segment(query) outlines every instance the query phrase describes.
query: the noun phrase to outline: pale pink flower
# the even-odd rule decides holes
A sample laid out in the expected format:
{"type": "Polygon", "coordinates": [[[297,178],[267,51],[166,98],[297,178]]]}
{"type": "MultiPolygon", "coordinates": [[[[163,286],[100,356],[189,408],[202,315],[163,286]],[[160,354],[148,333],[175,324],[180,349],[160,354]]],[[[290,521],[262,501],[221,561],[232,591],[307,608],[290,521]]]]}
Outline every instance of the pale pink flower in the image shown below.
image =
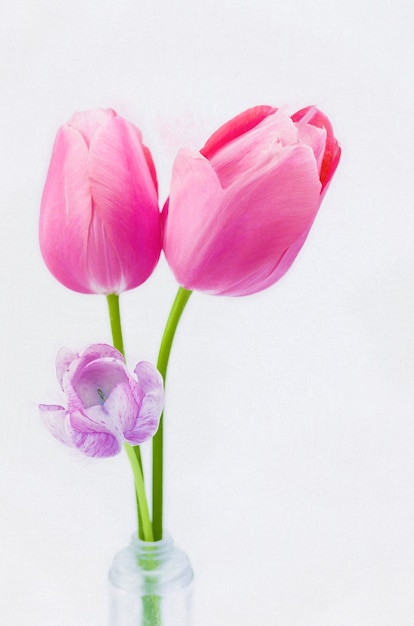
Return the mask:
{"type": "Polygon", "coordinates": [[[266,106],[258,106],[248,110],[228,122],[213,134],[199,153],[181,149],[174,163],[169,201],[164,208],[164,249],[167,260],[178,282],[188,290],[198,290],[213,294],[239,296],[258,292],[275,283],[289,268],[303,245],[340,158],[340,150],[327,117],[314,107],[308,107],[289,117],[284,111],[266,106]]]}
{"type": "Polygon", "coordinates": [[[158,427],[164,397],[162,376],[154,366],[146,362],[139,362],[134,369],[135,377],[130,374],[120,353],[111,346],[104,344],[93,344],[79,355],[62,348],[57,355],[56,366],[57,377],[67,400],[67,409],[59,405],[40,405],[39,408],[45,424],[54,437],[70,447],[77,448],[86,455],[96,457],[113,456],[119,452],[123,443],[139,445],[154,435],[158,427]]]}
{"type": "Polygon", "coordinates": [[[140,130],[111,110],[98,109],[74,114],[67,124],[61,127],[57,134],[42,199],[39,234],[42,254],[51,273],[68,288],[83,293],[118,293],[138,286],[148,278],[157,264],[161,248],[160,214],[158,206],[157,184],[155,170],[149,150],[143,145],[140,130]]]}

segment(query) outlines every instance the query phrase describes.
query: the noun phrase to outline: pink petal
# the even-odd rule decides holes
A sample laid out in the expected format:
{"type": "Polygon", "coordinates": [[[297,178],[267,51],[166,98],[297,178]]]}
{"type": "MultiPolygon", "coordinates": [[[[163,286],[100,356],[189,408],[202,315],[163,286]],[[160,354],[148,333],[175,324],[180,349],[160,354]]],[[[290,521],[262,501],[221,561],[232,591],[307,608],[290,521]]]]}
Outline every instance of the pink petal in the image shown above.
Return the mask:
{"type": "Polygon", "coordinates": [[[150,172],[137,129],[121,118],[115,117],[95,132],[91,142],[88,169],[93,202],[92,213],[88,236],[88,252],[87,265],[96,290],[118,293],[123,290],[137,286],[146,280],[153,270],[158,260],[161,247],[160,218],[156,189],[150,172]]]}
{"type": "Polygon", "coordinates": [[[105,124],[111,119],[116,116],[116,112],[111,109],[93,109],[74,113],[67,123],[67,125],[77,130],[82,136],[89,149],[92,138],[95,133],[101,126],[105,124]]]}
{"type": "Polygon", "coordinates": [[[320,179],[322,183],[322,192],[324,192],[330,181],[335,171],[340,159],[341,154],[341,150],[337,141],[334,136],[333,129],[330,121],[325,114],[320,111],[314,106],[310,106],[303,109],[292,115],[292,120],[296,122],[301,120],[316,127],[325,129],[327,136],[324,158],[320,167],[320,179]]]}
{"type": "Polygon", "coordinates": [[[231,184],[242,180],[242,177],[250,176],[269,166],[276,167],[278,160],[283,158],[283,149],[287,146],[296,144],[298,140],[298,130],[292,120],[281,111],[277,111],[276,113],[269,115],[246,134],[238,137],[226,145],[209,160],[223,188],[228,188],[231,184]]]}
{"type": "MultiPolygon", "coordinates": [[[[179,283],[188,289],[198,289],[216,294],[241,295],[261,290],[263,281],[267,278],[288,247],[292,245],[310,225],[319,207],[320,201],[320,183],[312,149],[306,146],[297,145],[284,148],[275,168],[270,167],[255,177],[255,172],[249,180],[245,175],[238,186],[235,182],[220,201],[215,200],[209,205],[215,208],[208,214],[209,200],[194,181],[201,179],[193,172],[190,194],[181,191],[174,207],[173,186],[166,228],[166,255],[179,283]],[[190,211],[196,205],[197,195],[203,206],[200,212],[190,211]],[[182,219],[181,228],[177,227],[177,218],[182,219]],[[191,198],[188,206],[182,201],[191,198]]],[[[176,184],[185,187],[187,181],[179,179],[176,184]]]]}
{"type": "Polygon", "coordinates": [[[168,261],[179,283],[184,285],[183,281],[188,269],[188,260],[197,255],[200,233],[214,228],[215,216],[214,208],[221,205],[224,194],[217,177],[209,162],[197,152],[192,152],[183,149],[178,152],[173,168],[169,202],[164,227],[164,251],[168,261]]]}
{"type": "Polygon", "coordinates": [[[252,129],[266,117],[274,112],[278,109],[265,105],[261,105],[249,109],[234,117],[219,128],[208,140],[200,152],[204,156],[209,160],[222,148],[230,142],[252,129]]]}
{"type": "Polygon", "coordinates": [[[87,175],[88,150],[84,140],[80,134],[74,129],[64,126],[58,132],[54,146],[52,157],[42,198],[39,230],[40,246],[45,262],[52,274],[67,287],[76,291],[87,293],[91,292],[88,278],[85,272],[86,264],[85,251],[92,208],[90,194],[90,187],[87,175]]]}

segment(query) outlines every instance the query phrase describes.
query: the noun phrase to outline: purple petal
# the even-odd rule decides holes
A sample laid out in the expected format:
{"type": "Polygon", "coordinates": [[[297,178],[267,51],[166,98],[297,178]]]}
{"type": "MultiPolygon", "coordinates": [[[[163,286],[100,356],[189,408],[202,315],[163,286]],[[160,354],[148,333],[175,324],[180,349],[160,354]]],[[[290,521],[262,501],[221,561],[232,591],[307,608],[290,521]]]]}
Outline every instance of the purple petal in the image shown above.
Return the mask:
{"type": "Polygon", "coordinates": [[[120,451],[121,446],[117,438],[110,434],[106,433],[82,433],[73,431],[72,435],[73,445],[86,455],[92,457],[107,457],[116,455],[120,451]]]}
{"type": "Polygon", "coordinates": [[[141,362],[136,365],[135,372],[138,378],[138,384],[143,395],[140,405],[139,413],[134,428],[129,431],[124,431],[124,436],[127,441],[133,445],[139,445],[154,435],[158,428],[160,416],[163,408],[164,396],[163,381],[161,376],[157,369],[149,363],[145,362],[141,362]]]}
{"type": "Polygon", "coordinates": [[[50,405],[40,404],[39,407],[40,414],[44,424],[55,438],[66,445],[72,446],[72,440],[67,428],[68,412],[65,408],[59,405],[50,405]]]}
{"type": "Polygon", "coordinates": [[[78,358],[77,354],[68,348],[62,347],[59,351],[56,358],[56,374],[60,385],[63,391],[64,387],[63,379],[66,372],[68,371],[71,364],[74,361],[78,358]]]}
{"type": "Polygon", "coordinates": [[[107,344],[92,344],[83,351],[80,356],[84,357],[84,356],[93,354],[97,358],[103,358],[108,357],[117,359],[124,363],[124,358],[122,354],[117,350],[113,347],[107,344]]]}
{"type": "Polygon", "coordinates": [[[102,408],[107,416],[107,422],[112,431],[120,435],[134,427],[137,418],[139,414],[139,406],[136,402],[129,383],[121,383],[116,386],[102,408]]]}

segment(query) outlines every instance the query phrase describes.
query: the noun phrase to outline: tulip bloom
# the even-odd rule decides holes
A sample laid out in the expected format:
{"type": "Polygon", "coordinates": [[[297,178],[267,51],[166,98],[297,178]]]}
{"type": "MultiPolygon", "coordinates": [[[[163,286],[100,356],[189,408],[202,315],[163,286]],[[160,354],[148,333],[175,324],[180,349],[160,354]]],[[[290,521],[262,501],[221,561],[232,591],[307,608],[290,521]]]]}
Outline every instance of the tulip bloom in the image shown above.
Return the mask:
{"type": "Polygon", "coordinates": [[[134,445],[139,445],[154,435],[158,427],[164,397],[162,377],[156,368],[146,361],[137,364],[134,371],[136,378],[130,375],[121,354],[109,345],[96,344],[88,347],[85,351],[78,355],[66,349],[61,349],[57,356],[56,365],[57,376],[63,391],[67,397],[67,409],[59,405],[43,405],[39,406],[45,424],[55,438],[67,445],[78,449],[86,455],[94,457],[104,457],[116,455],[124,442],[134,445]]]}
{"type": "Polygon", "coordinates": [[[308,107],[289,117],[284,111],[265,106],[259,106],[248,110],[228,122],[213,134],[199,153],[181,149],[174,163],[170,196],[163,213],[164,225],[164,248],[167,260],[179,283],[188,290],[198,290],[217,295],[241,296],[261,291],[281,278],[292,264],[304,242],[319,208],[323,196],[339,162],[340,150],[327,117],[314,107],[308,107]]]}
{"type": "Polygon", "coordinates": [[[61,127],[57,134],[42,199],[39,232],[42,255],[50,271],[63,285],[77,292],[115,294],[138,286],[148,278],[156,266],[161,251],[161,235],[156,176],[150,152],[142,143],[140,131],[113,111],[99,109],[74,114],[67,124],[61,127]]]}

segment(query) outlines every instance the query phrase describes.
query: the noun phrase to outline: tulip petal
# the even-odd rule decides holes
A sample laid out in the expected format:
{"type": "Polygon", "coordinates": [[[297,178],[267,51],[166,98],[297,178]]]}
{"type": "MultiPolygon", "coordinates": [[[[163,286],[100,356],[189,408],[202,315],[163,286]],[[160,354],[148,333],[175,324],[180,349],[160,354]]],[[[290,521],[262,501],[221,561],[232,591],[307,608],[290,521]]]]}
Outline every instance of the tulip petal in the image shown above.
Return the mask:
{"type": "Polygon", "coordinates": [[[67,427],[68,411],[63,407],[59,405],[50,405],[40,404],[39,407],[40,414],[43,422],[46,427],[55,438],[66,445],[72,445],[72,441],[69,433],[67,427]]]}
{"type": "MultiPolygon", "coordinates": [[[[132,392],[130,384],[126,383],[119,383],[113,390],[101,409],[105,414],[108,426],[113,433],[118,433],[121,438],[124,431],[130,430],[134,426],[138,416],[139,409],[132,392]]],[[[92,407],[91,412],[95,410],[98,407],[92,407]]],[[[130,382],[136,384],[134,380],[130,382]]]]}
{"type": "Polygon", "coordinates": [[[67,348],[61,348],[58,353],[56,359],[56,372],[58,380],[63,391],[64,389],[64,382],[63,380],[66,373],[69,369],[72,362],[76,359],[78,355],[71,350],[67,348]]]}
{"type": "Polygon", "coordinates": [[[97,457],[97,458],[114,456],[120,452],[121,446],[117,438],[110,434],[104,433],[99,433],[95,432],[90,434],[86,434],[82,432],[76,432],[74,429],[72,436],[73,445],[86,455],[92,457],[97,457]]]}
{"type": "Polygon", "coordinates": [[[158,428],[160,415],[162,411],[164,398],[163,381],[161,376],[157,369],[151,364],[146,362],[139,362],[135,368],[135,374],[137,375],[141,398],[139,414],[133,429],[124,431],[125,438],[133,445],[138,445],[154,435],[158,428]]]}
{"type": "Polygon", "coordinates": [[[100,289],[105,292],[118,292],[138,285],[145,281],[153,270],[158,260],[161,248],[160,217],[156,190],[137,129],[121,118],[115,117],[96,131],[91,141],[88,166],[90,185],[93,200],[92,213],[88,236],[87,259],[88,267],[96,292],[100,289]]]}
{"type": "Polygon", "coordinates": [[[178,153],[173,165],[172,179],[168,207],[168,211],[165,215],[164,232],[164,251],[168,261],[179,283],[185,286],[188,265],[192,258],[196,257],[200,234],[205,230],[214,229],[215,214],[212,208],[221,205],[224,194],[218,179],[208,160],[203,157],[200,153],[182,149],[178,153]]]}
{"type": "Polygon", "coordinates": [[[254,172],[258,172],[264,168],[270,166],[275,170],[279,160],[284,158],[284,148],[298,143],[298,129],[289,117],[285,115],[281,111],[277,112],[268,116],[245,135],[240,136],[230,142],[209,160],[223,188],[227,188],[233,183],[241,180],[246,176],[251,177],[254,172]]]}
{"type": "Polygon", "coordinates": [[[87,355],[93,355],[94,358],[111,358],[116,359],[123,363],[124,363],[124,358],[122,354],[116,349],[114,347],[107,344],[92,344],[85,349],[82,353],[82,357],[85,357],[87,355]]]}
{"type": "Polygon", "coordinates": [[[134,371],[138,380],[131,376],[125,365],[123,355],[107,344],[93,344],[78,355],[67,349],[60,349],[57,358],[57,373],[63,390],[67,397],[68,403],[67,409],[59,405],[40,405],[39,409],[47,428],[59,440],[69,446],[77,448],[88,456],[111,456],[119,452],[122,443],[127,441],[133,445],[141,444],[154,434],[158,426],[163,402],[163,380],[156,368],[147,362],[138,363],[134,371]]]}
{"type": "MultiPolygon", "coordinates": [[[[312,149],[308,146],[294,145],[283,148],[276,168],[270,166],[258,175],[254,171],[250,178],[244,176],[241,185],[234,184],[219,198],[210,199],[203,191],[208,178],[204,172],[204,181],[200,186],[201,170],[200,160],[186,158],[193,184],[187,184],[185,178],[178,178],[177,187],[182,183],[184,190],[179,189],[178,198],[173,195],[173,184],[171,191],[169,211],[166,227],[166,255],[180,284],[189,289],[196,288],[213,294],[242,295],[251,291],[252,281],[256,283],[256,291],[261,290],[261,281],[266,279],[285,252],[311,224],[319,207],[321,186],[312,149]],[[215,211],[208,213],[209,202],[214,202],[215,211]],[[175,200],[180,209],[175,211],[175,200]],[[201,210],[194,211],[194,206],[201,210]]],[[[214,176],[210,172],[209,179],[214,183],[214,176]]],[[[179,164],[179,172],[183,171],[183,164],[179,164]]]]}
{"type": "Polygon", "coordinates": [[[309,106],[297,112],[292,116],[292,120],[296,122],[302,121],[306,121],[306,123],[325,130],[327,134],[325,151],[323,160],[320,166],[320,179],[322,183],[322,192],[324,192],[332,177],[340,160],[341,150],[337,141],[334,136],[332,125],[326,115],[313,106],[309,106]]]}
{"type": "Polygon", "coordinates": [[[156,173],[150,152],[142,143],[138,129],[111,110],[95,109],[74,114],[67,124],[58,131],[42,199],[39,232],[40,245],[43,257],[51,273],[63,284],[69,288],[82,293],[116,293],[138,286],[147,279],[156,266],[161,250],[161,221],[158,206],[156,173]]]}
{"type": "Polygon", "coordinates": [[[209,138],[204,146],[200,151],[203,156],[210,160],[219,150],[238,137],[246,133],[257,125],[269,115],[277,111],[275,108],[265,105],[261,105],[251,108],[234,117],[223,125],[209,138]]]}
{"type": "Polygon", "coordinates": [[[92,208],[90,194],[90,187],[87,175],[88,150],[83,137],[74,129],[64,126],[58,132],[54,146],[52,157],[42,198],[39,229],[40,246],[45,261],[52,274],[65,286],[76,291],[86,293],[90,291],[88,283],[85,279],[85,251],[92,208]]]}

